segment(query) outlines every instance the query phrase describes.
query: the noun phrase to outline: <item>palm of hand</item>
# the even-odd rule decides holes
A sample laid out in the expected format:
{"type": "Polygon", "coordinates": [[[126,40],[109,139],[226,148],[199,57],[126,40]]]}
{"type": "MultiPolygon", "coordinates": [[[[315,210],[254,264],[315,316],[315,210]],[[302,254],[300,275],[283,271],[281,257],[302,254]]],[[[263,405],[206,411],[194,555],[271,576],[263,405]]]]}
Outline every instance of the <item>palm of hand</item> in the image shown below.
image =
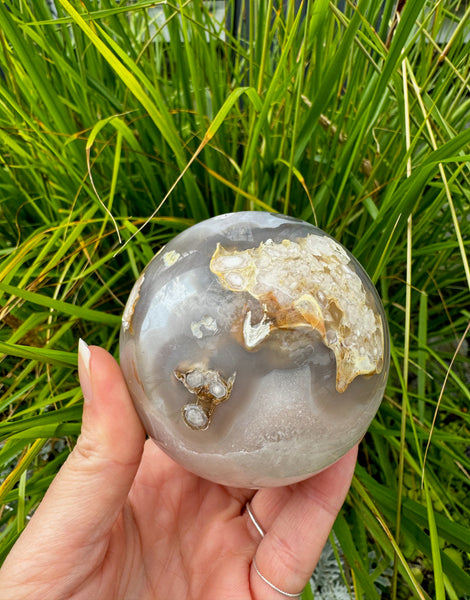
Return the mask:
{"type": "Polygon", "coordinates": [[[251,597],[249,586],[250,562],[257,545],[247,526],[246,518],[242,514],[245,502],[253,495],[254,491],[226,488],[203,480],[179,467],[164,455],[151,441],[147,440],[142,461],[127,502],[110,535],[103,545],[107,550],[92,593],[88,590],[84,598],[106,596],[97,594],[97,587],[108,591],[115,587],[115,592],[110,598],[133,600],[164,598],[186,598],[206,600],[251,597]]]}
{"type": "Polygon", "coordinates": [[[313,570],[349,487],[356,459],[356,448],[327,470],[310,479],[288,487],[255,491],[224,487],[201,479],[176,464],[145,436],[117,364],[107,352],[94,346],[90,355],[79,360],[80,377],[85,399],[82,432],[76,446],[52,484],[33,518],[8,556],[0,572],[0,600],[153,600],[173,598],[180,600],[255,600],[282,599],[281,595],[265,584],[253,568],[254,556],[261,572],[285,591],[295,592],[304,586],[313,570]],[[266,535],[262,538],[243,509],[248,500],[266,535]]]}

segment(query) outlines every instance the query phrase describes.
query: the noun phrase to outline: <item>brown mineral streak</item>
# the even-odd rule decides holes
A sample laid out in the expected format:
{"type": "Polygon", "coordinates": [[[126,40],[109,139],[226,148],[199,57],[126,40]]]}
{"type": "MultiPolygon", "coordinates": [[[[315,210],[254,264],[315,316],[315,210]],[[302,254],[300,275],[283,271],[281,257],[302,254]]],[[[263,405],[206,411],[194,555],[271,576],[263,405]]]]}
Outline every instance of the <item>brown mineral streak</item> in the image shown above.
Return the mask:
{"type": "MultiPolygon", "coordinates": [[[[383,325],[380,317],[374,314],[373,305],[353,267],[349,267],[350,258],[339,244],[328,237],[310,235],[293,242],[288,239],[276,244],[271,240],[263,242],[257,247],[242,251],[225,249],[219,243],[211,258],[210,269],[218,278],[223,287],[234,292],[246,292],[259,301],[264,313],[263,319],[269,322],[269,332],[278,329],[292,329],[306,326],[318,331],[324,344],[334,352],[336,360],[336,390],[343,393],[356,376],[380,373],[383,365],[383,325]],[[354,310],[352,319],[348,322],[348,311],[352,305],[354,310]],[[223,263],[229,257],[228,264],[223,263]]],[[[243,343],[245,339],[243,332],[237,331],[235,336],[243,343]]],[[[256,346],[245,345],[246,350],[257,350],[256,346]]],[[[240,324],[235,328],[240,331],[240,324]]],[[[264,336],[261,343],[269,336],[264,336]]]]}
{"type": "Polygon", "coordinates": [[[142,382],[139,376],[139,371],[138,373],[137,367],[133,359],[131,359],[131,365],[134,376],[136,381],[142,389],[144,389],[143,386],[142,382]]]}

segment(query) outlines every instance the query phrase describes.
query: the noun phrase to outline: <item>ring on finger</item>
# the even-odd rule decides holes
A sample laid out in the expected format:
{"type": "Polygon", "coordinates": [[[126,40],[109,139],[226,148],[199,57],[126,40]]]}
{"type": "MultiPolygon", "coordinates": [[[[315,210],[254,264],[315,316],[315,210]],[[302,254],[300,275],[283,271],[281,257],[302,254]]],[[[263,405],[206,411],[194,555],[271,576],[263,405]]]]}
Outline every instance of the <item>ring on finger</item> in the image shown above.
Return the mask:
{"type": "MultiPolygon", "coordinates": [[[[259,570],[256,563],[255,557],[253,557],[252,564],[256,573],[260,579],[270,587],[281,595],[288,598],[299,598],[303,592],[296,593],[292,593],[286,592],[275,585],[264,576],[259,570]]],[[[252,509],[250,501],[246,502],[246,510],[253,524],[262,538],[265,536],[265,532],[256,518],[252,509]]]]}
{"type": "Polygon", "coordinates": [[[263,575],[261,573],[258,568],[254,557],[253,556],[252,564],[254,568],[256,573],[261,579],[265,583],[270,587],[281,595],[288,598],[300,598],[302,594],[303,590],[297,593],[290,593],[283,590],[279,588],[270,581],[263,575]]]}
{"type": "Polygon", "coordinates": [[[246,504],[246,510],[253,524],[262,538],[265,536],[265,532],[255,517],[251,507],[251,503],[248,501],[246,504]]]}

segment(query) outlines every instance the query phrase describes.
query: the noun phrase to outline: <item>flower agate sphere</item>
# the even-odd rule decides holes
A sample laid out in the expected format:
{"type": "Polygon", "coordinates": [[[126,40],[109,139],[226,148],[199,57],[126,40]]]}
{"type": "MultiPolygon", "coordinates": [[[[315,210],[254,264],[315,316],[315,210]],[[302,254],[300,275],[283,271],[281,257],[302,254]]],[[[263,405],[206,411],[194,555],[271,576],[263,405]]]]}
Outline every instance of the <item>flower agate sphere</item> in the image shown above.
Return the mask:
{"type": "Polygon", "coordinates": [[[306,222],[283,216],[259,212],[243,212],[223,215],[204,221],[178,235],[154,257],[137,281],[128,300],[123,317],[120,345],[121,364],[131,394],[148,434],[171,457],[191,471],[207,479],[230,486],[257,487],[286,485],[306,478],[332,464],[361,439],[379,407],[386,382],[389,362],[388,330],[380,300],[368,276],[356,260],[336,240],[306,222]]]}

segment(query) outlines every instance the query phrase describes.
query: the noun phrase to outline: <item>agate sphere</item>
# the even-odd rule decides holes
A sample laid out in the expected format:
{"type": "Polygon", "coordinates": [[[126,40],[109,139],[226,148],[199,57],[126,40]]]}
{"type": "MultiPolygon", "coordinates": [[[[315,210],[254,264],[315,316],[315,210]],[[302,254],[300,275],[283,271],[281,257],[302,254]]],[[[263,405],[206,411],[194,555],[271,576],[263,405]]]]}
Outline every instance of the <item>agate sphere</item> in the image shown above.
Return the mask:
{"type": "Polygon", "coordinates": [[[131,293],[123,315],[120,343],[121,366],[139,415],[149,436],[173,459],[199,476],[225,485],[254,488],[287,485],[309,477],[335,462],[362,438],[381,403],[389,368],[389,337],[383,308],[374,286],[363,268],[342,245],[318,228],[295,218],[261,212],[241,212],[222,215],[202,222],[182,232],[157,253],[140,276],[131,293]]]}

